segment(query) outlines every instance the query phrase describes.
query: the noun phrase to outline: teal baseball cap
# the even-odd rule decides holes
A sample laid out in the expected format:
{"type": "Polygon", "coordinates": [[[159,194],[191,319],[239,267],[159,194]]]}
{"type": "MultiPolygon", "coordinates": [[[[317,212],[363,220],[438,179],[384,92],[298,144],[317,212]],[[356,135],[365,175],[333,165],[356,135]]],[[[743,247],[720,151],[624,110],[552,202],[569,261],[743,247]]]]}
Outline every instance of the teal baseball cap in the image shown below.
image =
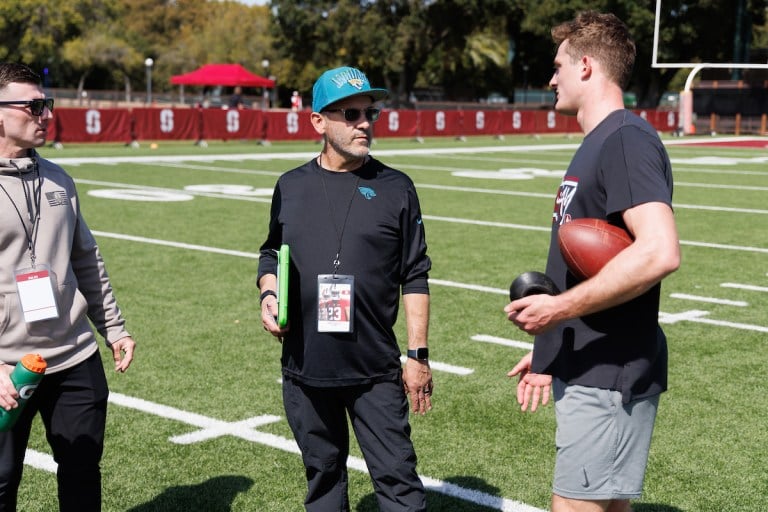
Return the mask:
{"type": "Polygon", "coordinates": [[[388,90],[379,88],[371,88],[370,83],[364,73],[355,68],[345,66],[325,71],[314,84],[313,88],[312,111],[318,113],[331,104],[346,98],[361,95],[367,95],[372,97],[375,102],[388,97],[388,90]]]}

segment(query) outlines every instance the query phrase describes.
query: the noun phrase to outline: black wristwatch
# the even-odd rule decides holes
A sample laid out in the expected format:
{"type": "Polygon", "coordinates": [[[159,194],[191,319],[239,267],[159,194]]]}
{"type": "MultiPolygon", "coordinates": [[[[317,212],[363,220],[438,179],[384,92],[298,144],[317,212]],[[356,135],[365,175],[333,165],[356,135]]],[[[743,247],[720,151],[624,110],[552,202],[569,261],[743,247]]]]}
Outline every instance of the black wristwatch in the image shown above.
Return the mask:
{"type": "Polygon", "coordinates": [[[260,305],[266,297],[271,296],[277,298],[277,295],[275,291],[271,290],[266,290],[260,294],[260,305]]]}
{"type": "Polygon", "coordinates": [[[428,360],[429,355],[427,347],[422,347],[415,349],[407,349],[407,357],[418,360],[424,361],[428,360]]]}

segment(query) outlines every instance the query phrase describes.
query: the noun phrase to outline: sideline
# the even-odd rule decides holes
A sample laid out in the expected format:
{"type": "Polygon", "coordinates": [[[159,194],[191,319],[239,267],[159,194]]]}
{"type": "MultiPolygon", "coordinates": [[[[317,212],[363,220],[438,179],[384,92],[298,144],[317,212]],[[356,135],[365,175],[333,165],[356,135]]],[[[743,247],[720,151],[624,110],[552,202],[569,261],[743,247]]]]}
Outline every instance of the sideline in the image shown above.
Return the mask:
{"type": "MultiPolygon", "coordinates": [[[[207,162],[218,160],[225,161],[254,160],[308,160],[318,155],[316,151],[301,151],[295,152],[192,155],[121,156],[99,157],[68,157],[56,158],[54,154],[46,154],[45,157],[62,166],[66,165],[97,164],[112,165],[118,163],[143,163],[154,164],[162,162],[178,162],[182,161],[207,162]]],[[[575,151],[581,143],[563,143],[561,144],[546,144],[503,146],[459,146],[447,148],[422,148],[382,149],[372,148],[370,153],[377,158],[381,156],[433,155],[438,154],[490,153],[509,153],[543,151],[555,151],[564,150],[575,151]]],[[[748,142],[764,139],[746,137],[724,137],[716,138],[710,137],[699,139],[682,139],[662,140],[664,146],[730,144],[736,146],[742,146],[748,142]]]]}

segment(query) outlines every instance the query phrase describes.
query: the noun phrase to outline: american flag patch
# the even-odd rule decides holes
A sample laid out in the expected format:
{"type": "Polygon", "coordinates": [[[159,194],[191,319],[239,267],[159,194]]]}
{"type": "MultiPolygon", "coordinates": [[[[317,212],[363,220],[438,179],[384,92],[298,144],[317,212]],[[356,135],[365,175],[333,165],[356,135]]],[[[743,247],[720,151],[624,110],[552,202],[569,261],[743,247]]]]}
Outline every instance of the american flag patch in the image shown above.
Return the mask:
{"type": "Polygon", "coordinates": [[[46,192],[46,197],[48,202],[50,206],[63,206],[68,204],[68,196],[66,190],[59,190],[61,191],[46,192]]]}

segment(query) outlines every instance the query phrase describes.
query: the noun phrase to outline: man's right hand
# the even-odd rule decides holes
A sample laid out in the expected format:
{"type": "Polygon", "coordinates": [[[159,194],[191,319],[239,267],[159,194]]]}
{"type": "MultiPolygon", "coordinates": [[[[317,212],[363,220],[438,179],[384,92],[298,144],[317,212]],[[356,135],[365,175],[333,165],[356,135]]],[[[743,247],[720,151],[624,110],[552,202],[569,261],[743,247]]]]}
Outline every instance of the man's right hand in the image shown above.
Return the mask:
{"type": "Polygon", "coordinates": [[[9,410],[18,406],[17,398],[19,397],[18,393],[10,379],[10,373],[14,370],[14,366],[6,364],[0,364],[0,407],[6,410],[9,410]]]}
{"type": "Polygon", "coordinates": [[[542,406],[549,402],[552,380],[552,376],[544,374],[540,374],[531,372],[532,356],[533,352],[528,352],[507,375],[511,377],[519,375],[517,387],[517,401],[521,406],[521,411],[526,411],[530,404],[531,412],[536,412],[540,400],[542,406]]]}

